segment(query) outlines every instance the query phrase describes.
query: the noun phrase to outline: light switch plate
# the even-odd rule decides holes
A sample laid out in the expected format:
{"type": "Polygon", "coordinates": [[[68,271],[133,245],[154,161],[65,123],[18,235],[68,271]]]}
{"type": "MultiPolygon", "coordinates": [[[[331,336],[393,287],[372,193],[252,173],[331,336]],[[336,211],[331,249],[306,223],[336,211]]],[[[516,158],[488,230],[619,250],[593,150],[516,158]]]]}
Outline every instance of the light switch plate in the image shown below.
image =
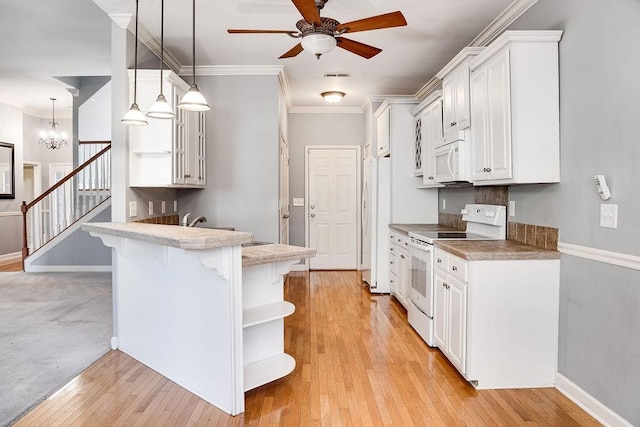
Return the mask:
{"type": "Polygon", "coordinates": [[[516,202],[512,200],[513,201],[509,201],[509,217],[515,217],[516,215],[516,202]]]}
{"type": "Polygon", "coordinates": [[[293,198],[293,206],[296,207],[300,207],[304,206],[304,198],[293,198]]]}
{"type": "Polygon", "coordinates": [[[166,203],[165,201],[161,201],[161,213],[164,214],[166,213],[166,203]]]}
{"type": "Polygon", "coordinates": [[[179,202],[175,201],[173,203],[173,210],[174,212],[178,212],[178,203],[179,202]]]}
{"type": "Polygon", "coordinates": [[[154,215],[154,205],[153,201],[149,201],[149,216],[154,215]]]}
{"type": "Polygon", "coordinates": [[[600,204],[600,226],[606,228],[617,228],[617,220],[618,208],[617,204],[600,204]]]}
{"type": "Polygon", "coordinates": [[[129,217],[137,217],[137,202],[135,201],[130,201],[129,204],[129,217]]]}
{"type": "Polygon", "coordinates": [[[442,210],[446,210],[446,199],[443,198],[442,201],[442,210]]]}

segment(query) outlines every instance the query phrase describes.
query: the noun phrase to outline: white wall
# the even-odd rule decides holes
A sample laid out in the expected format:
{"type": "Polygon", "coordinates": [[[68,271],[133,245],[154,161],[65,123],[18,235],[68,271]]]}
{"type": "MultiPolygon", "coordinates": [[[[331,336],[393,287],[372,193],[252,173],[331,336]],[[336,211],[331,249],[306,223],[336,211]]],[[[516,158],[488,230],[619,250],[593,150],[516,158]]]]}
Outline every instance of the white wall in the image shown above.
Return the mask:
{"type": "Polygon", "coordinates": [[[205,226],[231,226],[240,231],[253,232],[255,240],[274,242],[279,240],[278,191],[279,162],[278,99],[279,86],[277,76],[199,76],[197,84],[212,108],[206,115],[207,151],[207,187],[201,190],[182,190],[178,192],[180,216],[190,211],[194,215],[204,215],[208,221],[205,226]]]}
{"type": "MultiPolygon", "coordinates": [[[[296,113],[289,115],[288,138],[290,161],[290,198],[304,198],[305,194],[304,184],[305,180],[305,145],[363,145],[365,138],[365,119],[364,114],[340,114],[320,113],[308,114],[296,113]]],[[[305,207],[294,207],[290,200],[290,245],[305,246],[305,207]]]]}

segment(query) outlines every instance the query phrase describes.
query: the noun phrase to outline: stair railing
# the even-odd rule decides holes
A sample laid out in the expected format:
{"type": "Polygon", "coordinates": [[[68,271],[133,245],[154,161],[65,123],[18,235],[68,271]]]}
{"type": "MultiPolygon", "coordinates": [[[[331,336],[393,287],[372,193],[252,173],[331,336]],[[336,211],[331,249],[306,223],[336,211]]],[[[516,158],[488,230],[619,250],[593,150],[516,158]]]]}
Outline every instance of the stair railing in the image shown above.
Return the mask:
{"type": "Polygon", "coordinates": [[[111,145],[108,145],[90,158],[69,174],[56,183],[30,203],[22,202],[21,209],[23,216],[23,240],[22,257],[23,269],[25,259],[32,253],[36,251],[111,196],[111,164],[110,151],[111,145]],[[32,231],[30,236],[28,230],[32,231]]]}

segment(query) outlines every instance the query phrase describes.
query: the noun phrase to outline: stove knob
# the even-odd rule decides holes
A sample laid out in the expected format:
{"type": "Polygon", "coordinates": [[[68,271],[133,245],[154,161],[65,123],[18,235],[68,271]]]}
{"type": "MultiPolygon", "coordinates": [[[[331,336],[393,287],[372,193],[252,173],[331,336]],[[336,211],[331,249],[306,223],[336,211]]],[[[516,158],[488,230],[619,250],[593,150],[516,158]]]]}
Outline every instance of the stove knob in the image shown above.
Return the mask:
{"type": "Polygon", "coordinates": [[[486,217],[490,218],[494,218],[495,216],[495,212],[491,211],[487,211],[485,214],[486,217]]]}
{"type": "Polygon", "coordinates": [[[466,209],[462,209],[461,212],[462,215],[465,215],[469,213],[470,212],[466,209]]]}

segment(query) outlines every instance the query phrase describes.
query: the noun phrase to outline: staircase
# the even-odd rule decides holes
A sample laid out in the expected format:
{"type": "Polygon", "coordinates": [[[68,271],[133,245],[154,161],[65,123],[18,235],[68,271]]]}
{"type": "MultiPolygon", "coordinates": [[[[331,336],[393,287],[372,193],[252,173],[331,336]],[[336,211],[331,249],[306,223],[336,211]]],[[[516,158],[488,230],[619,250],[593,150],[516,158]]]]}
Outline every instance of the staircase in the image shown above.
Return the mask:
{"type": "Polygon", "coordinates": [[[76,226],[95,216],[98,211],[110,205],[111,191],[111,173],[110,142],[100,142],[108,144],[73,171],[56,183],[30,203],[22,202],[21,211],[23,215],[23,234],[22,265],[24,270],[26,259],[46,246],[54,244],[56,238],[76,226]]]}

